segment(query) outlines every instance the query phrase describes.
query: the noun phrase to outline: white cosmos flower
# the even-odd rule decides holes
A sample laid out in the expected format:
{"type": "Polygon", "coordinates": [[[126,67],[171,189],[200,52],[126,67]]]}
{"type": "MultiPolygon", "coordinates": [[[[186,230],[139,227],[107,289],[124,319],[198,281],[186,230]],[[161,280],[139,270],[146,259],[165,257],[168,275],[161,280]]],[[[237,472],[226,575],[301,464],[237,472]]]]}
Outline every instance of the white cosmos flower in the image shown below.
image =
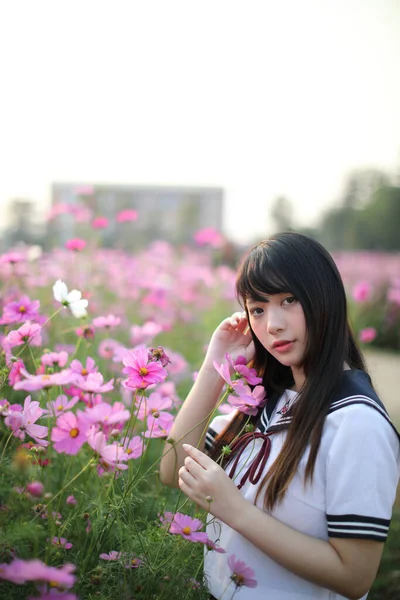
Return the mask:
{"type": "Polygon", "coordinates": [[[70,293],[65,283],[61,280],[57,280],[53,287],[53,292],[55,300],[61,303],[66,307],[68,307],[76,318],[80,318],[87,315],[86,309],[88,305],[88,300],[81,298],[81,292],[77,290],[72,290],[70,293]]]}

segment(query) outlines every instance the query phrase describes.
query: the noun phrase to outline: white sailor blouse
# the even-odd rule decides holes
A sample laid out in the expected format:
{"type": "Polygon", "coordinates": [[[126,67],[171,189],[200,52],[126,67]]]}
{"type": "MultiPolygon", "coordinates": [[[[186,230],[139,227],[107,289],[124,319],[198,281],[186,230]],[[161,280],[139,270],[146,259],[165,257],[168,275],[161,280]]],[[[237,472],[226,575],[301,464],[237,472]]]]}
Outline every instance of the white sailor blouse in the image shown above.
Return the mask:
{"type": "MultiPolygon", "coordinates": [[[[273,517],[306,534],[326,540],[330,537],[359,538],[384,542],[387,536],[399,479],[400,457],[400,437],[381,401],[371,386],[369,376],[361,370],[348,370],[343,372],[342,382],[331,404],[324,426],[312,481],[305,482],[304,476],[309,450],[304,453],[297,472],[290,484],[282,502],[276,505],[270,513],[273,517]]],[[[229,584],[230,574],[226,556],[233,554],[253,568],[258,584],[256,588],[240,588],[240,600],[260,600],[266,597],[270,600],[292,600],[297,599],[340,600],[342,596],[302,579],[275,562],[233,529],[209,515],[207,529],[209,538],[226,550],[226,554],[206,550],[205,573],[212,595],[218,598],[229,584]]],[[[290,406],[296,401],[297,393],[287,389],[280,398],[271,398],[259,414],[254,432],[239,437],[232,457],[225,469],[235,482],[245,498],[253,503],[259,486],[269,468],[281,450],[286,434],[282,427],[291,423],[290,406]]],[[[234,416],[234,412],[215,417],[211,423],[206,437],[206,451],[210,449],[216,436],[234,416]]],[[[256,504],[263,511],[263,493],[256,504]]]]}

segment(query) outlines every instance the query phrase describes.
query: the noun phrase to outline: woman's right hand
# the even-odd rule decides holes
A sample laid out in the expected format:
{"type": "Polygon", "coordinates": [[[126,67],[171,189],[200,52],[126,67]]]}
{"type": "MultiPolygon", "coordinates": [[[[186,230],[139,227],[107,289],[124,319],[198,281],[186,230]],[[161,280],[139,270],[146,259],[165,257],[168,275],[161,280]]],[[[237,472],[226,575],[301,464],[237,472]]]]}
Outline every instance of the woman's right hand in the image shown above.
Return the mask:
{"type": "Polygon", "coordinates": [[[213,333],[207,351],[205,359],[205,363],[211,366],[215,360],[220,364],[226,361],[225,354],[228,353],[234,359],[240,355],[245,356],[247,364],[254,356],[255,350],[248,322],[247,316],[245,312],[235,312],[233,315],[223,320],[213,333]]]}

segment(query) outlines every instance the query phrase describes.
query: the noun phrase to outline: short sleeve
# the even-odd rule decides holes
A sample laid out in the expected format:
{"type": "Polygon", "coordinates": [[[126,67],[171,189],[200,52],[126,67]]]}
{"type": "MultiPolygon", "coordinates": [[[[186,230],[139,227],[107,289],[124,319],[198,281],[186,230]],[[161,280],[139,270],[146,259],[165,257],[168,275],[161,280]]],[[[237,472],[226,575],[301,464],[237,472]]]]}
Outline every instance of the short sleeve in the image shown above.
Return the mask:
{"type": "Polygon", "coordinates": [[[339,411],[328,417],[334,420],[333,425],[337,427],[327,456],[326,473],[326,510],[329,537],[344,538],[359,538],[385,542],[388,533],[399,477],[399,440],[390,423],[374,408],[358,404],[339,411]]]}
{"type": "Polygon", "coordinates": [[[211,422],[209,426],[206,434],[205,443],[205,450],[208,454],[212,448],[214,441],[216,437],[226,426],[231,421],[237,412],[236,408],[230,412],[231,413],[216,416],[211,422]]]}

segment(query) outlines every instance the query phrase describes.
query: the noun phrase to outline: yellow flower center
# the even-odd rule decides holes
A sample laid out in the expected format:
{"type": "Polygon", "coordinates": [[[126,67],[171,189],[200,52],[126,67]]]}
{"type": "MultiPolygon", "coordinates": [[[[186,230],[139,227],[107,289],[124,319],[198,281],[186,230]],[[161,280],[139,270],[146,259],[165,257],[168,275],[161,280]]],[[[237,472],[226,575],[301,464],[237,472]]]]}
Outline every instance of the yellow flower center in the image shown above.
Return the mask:
{"type": "Polygon", "coordinates": [[[48,375],[45,374],[44,376],[43,374],[41,379],[44,381],[50,380],[51,379],[50,375],[46,374],[48,375]]]}
{"type": "Polygon", "coordinates": [[[129,448],[126,450],[126,454],[130,455],[132,453],[132,449],[129,448]]]}
{"type": "Polygon", "coordinates": [[[134,567],[134,565],[138,564],[138,560],[135,558],[131,560],[131,563],[134,567]]]}
{"type": "Polygon", "coordinates": [[[147,375],[148,373],[148,371],[146,367],[142,367],[139,369],[139,373],[143,376],[147,375]]]}
{"type": "Polygon", "coordinates": [[[57,408],[57,410],[62,411],[64,407],[62,407],[64,406],[60,404],[57,408]]]}
{"type": "Polygon", "coordinates": [[[86,376],[88,373],[87,369],[83,368],[81,372],[82,377],[83,376],[86,376]]]}
{"type": "Polygon", "coordinates": [[[232,575],[232,579],[237,587],[240,587],[244,585],[244,583],[245,579],[243,575],[235,573],[232,575]]]}
{"type": "Polygon", "coordinates": [[[151,409],[151,411],[150,411],[154,418],[158,418],[160,415],[159,411],[156,409],[151,409]]]}
{"type": "Polygon", "coordinates": [[[185,535],[189,535],[191,534],[191,530],[189,526],[185,526],[187,527],[184,527],[182,531],[185,535]]]}
{"type": "Polygon", "coordinates": [[[19,312],[21,313],[25,313],[26,311],[26,307],[22,305],[19,308],[19,312]]]}
{"type": "Polygon", "coordinates": [[[72,438],[76,438],[79,434],[79,430],[76,428],[72,428],[70,431],[70,435],[72,438]]]}

